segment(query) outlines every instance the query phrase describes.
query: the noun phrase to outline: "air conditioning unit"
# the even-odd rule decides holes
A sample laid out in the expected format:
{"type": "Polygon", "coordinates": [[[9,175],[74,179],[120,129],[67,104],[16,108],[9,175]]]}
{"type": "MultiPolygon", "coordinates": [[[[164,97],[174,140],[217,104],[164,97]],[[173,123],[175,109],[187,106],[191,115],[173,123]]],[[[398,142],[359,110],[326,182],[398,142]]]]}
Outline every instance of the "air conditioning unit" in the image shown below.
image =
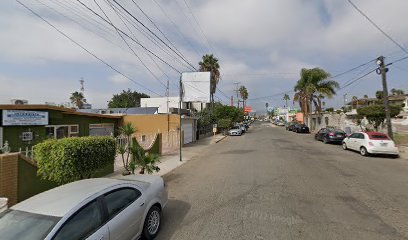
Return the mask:
{"type": "Polygon", "coordinates": [[[12,104],[17,105],[24,105],[28,104],[28,100],[18,99],[12,99],[11,102],[12,104]]]}

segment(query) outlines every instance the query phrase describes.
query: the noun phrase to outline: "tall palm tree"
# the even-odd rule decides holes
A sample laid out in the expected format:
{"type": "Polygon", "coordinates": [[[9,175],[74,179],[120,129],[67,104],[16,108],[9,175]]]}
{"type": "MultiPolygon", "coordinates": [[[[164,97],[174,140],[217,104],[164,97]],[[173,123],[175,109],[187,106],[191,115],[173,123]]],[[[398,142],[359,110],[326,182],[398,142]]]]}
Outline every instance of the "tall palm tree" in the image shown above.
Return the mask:
{"type": "Polygon", "coordinates": [[[239,91],[238,89],[241,98],[243,99],[243,106],[245,109],[246,101],[248,98],[248,92],[246,87],[244,86],[240,86],[239,91]]]}
{"type": "Polygon", "coordinates": [[[284,94],[283,99],[286,103],[285,107],[288,107],[288,100],[290,100],[290,98],[288,94],[284,94]]]}
{"type": "Polygon", "coordinates": [[[312,112],[312,103],[315,107],[320,113],[321,109],[321,96],[332,98],[336,93],[335,89],[339,88],[339,84],[333,80],[329,80],[330,74],[319,68],[307,69],[303,68],[300,73],[300,78],[297,82],[294,88],[295,94],[293,100],[298,101],[302,112],[306,115],[312,112]]]}
{"type": "Polygon", "coordinates": [[[70,99],[71,103],[75,105],[78,109],[81,109],[84,103],[86,103],[86,101],[82,92],[74,91],[76,92],[71,93],[70,99]]]}
{"type": "Polygon", "coordinates": [[[214,95],[216,91],[217,84],[219,83],[220,77],[220,72],[219,70],[220,66],[218,62],[218,59],[213,56],[213,54],[207,54],[202,57],[202,61],[199,62],[199,71],[204,72],[209,72],[211,73],[210,82],[210,100],[213,106],[214,102],[214,95]]]}

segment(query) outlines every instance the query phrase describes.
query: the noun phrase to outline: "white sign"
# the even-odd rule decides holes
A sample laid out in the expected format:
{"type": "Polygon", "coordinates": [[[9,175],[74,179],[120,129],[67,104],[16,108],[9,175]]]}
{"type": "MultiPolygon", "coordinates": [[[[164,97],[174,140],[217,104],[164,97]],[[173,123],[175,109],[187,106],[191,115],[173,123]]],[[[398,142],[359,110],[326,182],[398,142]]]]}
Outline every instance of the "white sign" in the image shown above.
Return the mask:
{"type": "Polygon", "coordinates": [[[48,112],[33,111],[17,110],[3,110],[3,115],[2,113],[3,120],[2,122],[3,126],[19,126],[40,125],[48,125],[48,112]]]}
{"type": "Polygon", "coordinates": [[[186,73],[182,73],[182,77],[183,91],[184,93],[183,98],[183,102],[195,102],[210,103],[210,72],[188,72],[186,73]]]}

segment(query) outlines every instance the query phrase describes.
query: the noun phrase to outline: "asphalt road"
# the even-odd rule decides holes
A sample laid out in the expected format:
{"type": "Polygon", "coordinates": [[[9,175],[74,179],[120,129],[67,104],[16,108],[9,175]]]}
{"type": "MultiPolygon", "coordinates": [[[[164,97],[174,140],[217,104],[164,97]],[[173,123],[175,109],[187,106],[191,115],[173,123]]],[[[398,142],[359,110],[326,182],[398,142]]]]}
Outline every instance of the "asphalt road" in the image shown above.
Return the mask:
{"type": "Polygon", "coordinates": [[[196,240],[201,239],[311,239],[315,240],[322,239],[408,239],[408,161],[403,159],[393,159],[381,157],[362,157],[357,152],[343,151],[340,145],[326,145],[313,139],[313,135],[288,132],[281,128],[259,123],[253,126],[248,133],[240,137],[229,137],[221,142],[208,148],[204,153],[165,176],[169,192],[169,203],[164,212],[162,227],[158,239],[196,240]]]}

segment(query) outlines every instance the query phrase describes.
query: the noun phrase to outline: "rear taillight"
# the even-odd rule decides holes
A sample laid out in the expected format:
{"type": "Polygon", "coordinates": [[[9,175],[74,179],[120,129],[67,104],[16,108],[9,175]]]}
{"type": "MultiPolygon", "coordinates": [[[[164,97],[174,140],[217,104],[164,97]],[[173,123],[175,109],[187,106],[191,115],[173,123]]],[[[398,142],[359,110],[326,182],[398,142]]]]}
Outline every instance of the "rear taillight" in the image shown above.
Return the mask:
{"type": "Polygon", "coordinates": [[[375,145],[371,142],[368,142],[369,146],[373,146],[375,145]]]}
{"type": "Polygon", "coordinates": [[[329,136],[334,136],[336,134],[332,133],[329,133],[329,136]]]}

